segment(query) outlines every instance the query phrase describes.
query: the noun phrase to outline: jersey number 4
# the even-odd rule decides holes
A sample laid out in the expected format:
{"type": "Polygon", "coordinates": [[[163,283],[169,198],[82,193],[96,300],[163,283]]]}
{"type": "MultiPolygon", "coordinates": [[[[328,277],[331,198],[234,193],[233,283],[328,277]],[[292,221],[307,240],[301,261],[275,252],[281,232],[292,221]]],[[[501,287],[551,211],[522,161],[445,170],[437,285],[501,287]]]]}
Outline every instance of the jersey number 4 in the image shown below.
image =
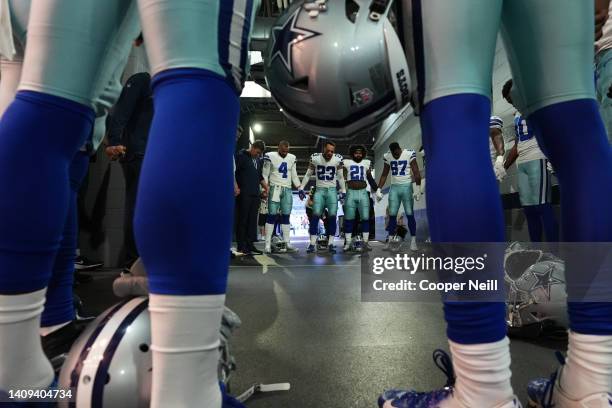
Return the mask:
{"type": "Polygon", "coordinates": [[[336,169],[335,167],[331,166],[317,166],[317,178],[320,180],[325,181],[330,181],[334,180],[336,169]]]}
{"type": "Polygon", "coordinates": [[[353,180],[364,180],[364,168],[365,167],[361,166],[352,165],[351,167],[350,165],[350,179],[353,180]]]}
{"type": "Polygon", "coordinates": [[[393,176],[405,176],[406,174],[406,170],[408,162],[404,160],[405,161],[392,161],[391,164],[391,171],[393,176]]]}
{"type": "Polygon", "coordinates": [[[279,166],[278,171],[282,174],[282,178],[285,179],[287,178],[288,171],[287,166],[287,162],[284,162],[279,166]]]}

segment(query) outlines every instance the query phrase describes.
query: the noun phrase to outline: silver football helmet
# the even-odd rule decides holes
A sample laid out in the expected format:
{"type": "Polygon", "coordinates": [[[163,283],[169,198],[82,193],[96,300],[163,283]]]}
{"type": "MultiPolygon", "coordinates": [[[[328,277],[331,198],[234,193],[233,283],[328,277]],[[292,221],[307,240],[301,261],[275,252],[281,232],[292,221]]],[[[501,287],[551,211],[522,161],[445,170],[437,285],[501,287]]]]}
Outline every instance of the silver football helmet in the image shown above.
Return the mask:
{"type": "Polygon", "coordinates": [[[276,253],[283,253],[287,252],[287,245],[285,241],[284,241],[282,237],[275,235],[273,235],[271,241],[272,251],[276,253]]]}
{"type": "Polygon", "coordinates": [[[387,17],[390,2],[362,0],[343,1],[339,0],[318,0],[314,1],[295,1],[278,20],[272,29],[264,59],[266,79],[272,96],[289,119],[309,132],[327,137],[346,138],[361,130],[374,126],[383,120],[390,114],[398,111],[410,101],[410,81],[405,54],[397,35],[387,17]]]}
{"type": "Polygon", "coordinates": [[[505,258],[505,281],[508,290],[507,313],[507,322],[510,329],[524,329],[530,326],[536,326],[542,328],[544,324],[552,324],[559,326],[568,327],[568,322],[566,304],[567,300],[564,269],[564,262],[560,259],[549,253],[540,250],[526,249],[513,242],[506,251],[505,258]]]}
{"type": "Polygon", "coordinates": [[[394,252],[398,252],[400,251],[403,244],[403,239],[399,234],[398,236],[397,234],[390,237],[389,236],[388,246],[388,250],[394,252]]]}
{"type": "MultiPolygon", "coordinates": [[[[71,388],[76,395],[76,406],[93,406],[119,408],[141,408],[149,407],[150,403],[152,376],[152,361],[150,323],[147,297],[142,296],[130,299],[113,306],[96,318],[83,332],[73,345],[65,361],[59,376],[59,384],[62,389],[71,388]]],[[[236,368],[234,358],[229,349],[231,333],[241,324],[240,318],[226,307],[223,314],[220,336],[220,359],[218,367],[219,380],[228,386],[231,374],[236,368]]],[[[60,407],[70,407],[69,400],[64,400],[59,403],[60,407]]]]}

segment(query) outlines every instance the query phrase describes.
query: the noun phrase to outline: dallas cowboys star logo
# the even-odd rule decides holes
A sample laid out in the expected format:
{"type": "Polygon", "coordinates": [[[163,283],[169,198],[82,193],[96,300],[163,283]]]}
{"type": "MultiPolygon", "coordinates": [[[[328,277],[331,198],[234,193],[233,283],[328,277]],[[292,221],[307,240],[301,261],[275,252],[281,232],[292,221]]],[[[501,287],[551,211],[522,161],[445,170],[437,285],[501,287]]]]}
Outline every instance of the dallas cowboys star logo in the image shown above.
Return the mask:
{"type": "Polygon", "coordinates": [[[278,57],[283,63],[289,73],[293,76],[292,61],[292,47],[297,43],[322,34],[320,33],[302,28],[296,26],[297,20],[302,9],[299,7],[286,21],[283,26],[275,26],[272,30],[272,37],[273,41],[272,48],[272,60],[278,57]]]}
{"type": "Polygon", "coordinates": [[[538,289],[542,289],[546,294],[547,297],[550,301],[550,290],[552,285],[557,284],[563,283],[563,281],[553,276],[553,268],[549,267],[544,272],[532,271],[532,273],[536,279],[536,283],[535,281],[532,288],[534,290],[538,289]]]}

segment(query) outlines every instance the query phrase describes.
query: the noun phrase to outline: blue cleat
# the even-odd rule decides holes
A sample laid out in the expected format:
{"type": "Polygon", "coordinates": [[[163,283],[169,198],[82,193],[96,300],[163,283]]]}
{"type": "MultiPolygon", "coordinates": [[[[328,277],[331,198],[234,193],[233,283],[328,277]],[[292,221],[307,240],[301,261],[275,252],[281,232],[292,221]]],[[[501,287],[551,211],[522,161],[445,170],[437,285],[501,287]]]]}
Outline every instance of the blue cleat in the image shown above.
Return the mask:
{"type": "Polygon", "coordinates": [[[312,253],[316,252],[316,249],[314,245],[309,245],[306,251],[306,253],[312,253]]]}
{"type": "MultiPolygon", "coordinates": [[[[414,390],[390,390],[386,391],[379,397],[378,402],[379,408],[438,408],[441,403],[453,396],[455,380],[455,376],[450,356],[444,350],[436,349],[433,354],[434,363],[446,374],[447,378],[446,385],[440,389],[428,392],[418,392],[414,390]]],[[[512,399],[503,403],[489,408],[521,408],[521,404],[515,396],[512,399]]],[[[456,405],[463,406],[459,400],[456,405]]],[[[473,408],[466,406],[464,408],[473,408]]]]}
{"type": "Polygon", "coordinates": [[[589,395],[579,400],[570,399],[560,387],[559,381],[562,375],[563,369],[565,362],[563,355],[559,352],[556,353],[557,358],[562,366],[548,378],[538,378],[529,382],[527,392],[529,400],[527,405],[530,408],[612,408],[612,393],[598,393],[589,395]]]}

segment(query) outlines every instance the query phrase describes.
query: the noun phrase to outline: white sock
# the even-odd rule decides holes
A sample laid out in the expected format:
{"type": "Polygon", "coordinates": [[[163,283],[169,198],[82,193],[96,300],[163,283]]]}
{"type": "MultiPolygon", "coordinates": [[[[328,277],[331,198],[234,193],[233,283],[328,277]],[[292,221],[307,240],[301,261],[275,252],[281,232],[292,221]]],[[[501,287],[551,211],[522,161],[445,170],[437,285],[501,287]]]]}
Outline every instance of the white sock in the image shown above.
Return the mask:
{"type": "Polygon", "coordinates": [[[450,349],[452,354],[454,371],[457,377],[453,397],[441,404],[439,408],[463,407],[492,407],[513,397],[511,382],[509,339],[506,337],[498,342],[469,345],[455,343],[449,340],[450,349]]]}
{"type": "Polygon", "coordinates": [[[71,323],[71,320],[66,322],[52,326],[42,327],[39,328],[39,335],[44,337],[54,332],[71,323]]]}
{"type": "Polygon", "coordinates": [[[310,245],[316,246],[317,238],[317,236],[315,235],[311,235],[310,238],[310,245]]]}
{"type": "Polygon", "coordinates": [[[281,224],[281,228],[283,237],[283,239],[289,247],[290,243],[290,224],[281,224]]]}
{"type": "Polygon", "coordinates": [[[274,224],[268,223],[266,223],[265,228],[265,245],[267,246],[271,245],[271,241],[274,229],[274,224]]]}
{"type": "Polygon", "coordinates": [[[369,232],[364,232],[362,233],[363,239],[363,241],[367,243],[369,240],[369,232]]]}
{"type": "Polygon", "coordinates": [[[153,378],[151,402],[151,408],[163,408],[167,407],[182,408],[200,407],[221,408],[222,400],[218,382],[218,371],[220,326],[224,307],[225,295],[179,296],[150,294],[149,307],[151,318],[151,325],[153,360],[153,378]]]}
{"type": "Polygon", "coordinates": [[[49,386],[54,378],[54,374],[51,364],[43,352],[39,335],[40,317],[44,308],[46,288],[33,292],[16,295],[0,295],[0,354],[2,361],[2,369],[0,369],[0,390],[45,388],[49,386]]]}
{"type": "Polygon", "coordinates": [[[345,233],[346,245],[350,245],[352,241],[352,233],[345,233]]]}
{"type": "Polygon", "coordinates": [[[569,331],[568,340],[568,349],[566,361],[559,380],[561,387],[570,398],[579,400],[591,394],[612,392],[612,335],[591,335],[581,334],[569,331]]]}

